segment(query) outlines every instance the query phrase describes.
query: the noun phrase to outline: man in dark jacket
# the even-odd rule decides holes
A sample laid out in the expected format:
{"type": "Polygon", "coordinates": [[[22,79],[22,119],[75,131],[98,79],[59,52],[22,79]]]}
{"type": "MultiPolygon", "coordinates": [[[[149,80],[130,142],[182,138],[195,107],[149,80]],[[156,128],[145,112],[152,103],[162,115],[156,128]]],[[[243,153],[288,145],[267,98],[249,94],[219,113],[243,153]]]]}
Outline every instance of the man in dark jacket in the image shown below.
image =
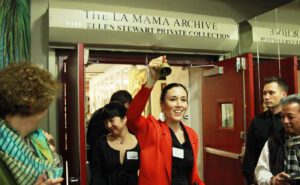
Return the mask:
{"type": "Polygon", "coordinates": [[[245,155],[243,161],[242,168],[242,172],[246,180],[248,185],[254,184],[254,170],[256,166],[259,156],[264,145],[268,138],[275,133],[279,133],[282,128],[281,119],[281,109],[280,100],[287,95],[288,90],[288,86],[282,79],[275,77],[265,78],[263,92],[263,98],[264,104],[267,109],[266,111],[256,116],[252,122],[247,132],[247,138],[245,155]]]}
{"type": "Polygon", "coordinates": [[[264,146],[259,158],[255,171],[256,181],[258,185],[273,185],[300,184],[300,120],[300,95],[291,95],[282,99],[281,103],[282,107],[282,122],[284,129],[280,132],[270,137],[268,141],[264,146]]]}

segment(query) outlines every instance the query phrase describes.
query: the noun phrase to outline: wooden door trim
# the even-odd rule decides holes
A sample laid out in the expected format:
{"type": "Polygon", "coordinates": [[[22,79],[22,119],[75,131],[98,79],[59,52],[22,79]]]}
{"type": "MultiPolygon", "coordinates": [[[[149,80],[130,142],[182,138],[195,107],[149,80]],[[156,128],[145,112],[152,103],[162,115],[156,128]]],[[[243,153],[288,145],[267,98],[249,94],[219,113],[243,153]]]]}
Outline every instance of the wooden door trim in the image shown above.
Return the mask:
{"type": "Polygon", "coordinates": [[[84,91],[84,44],[80,43],[78,43],[77,47],[78,72],[78,90],[79,106],[78,104],[79,112],[79,139],[79,145],[80,153],[79,157],[80,163],[80,184],[81,184],[85,185],[87,181],[86,172],[86,144],[85,140],[86,136],[85,127],[86,129],[85,123],[84,99],[85,101],[84,91]],[[82,76],[80,75],[83,74],[82,76]]]}

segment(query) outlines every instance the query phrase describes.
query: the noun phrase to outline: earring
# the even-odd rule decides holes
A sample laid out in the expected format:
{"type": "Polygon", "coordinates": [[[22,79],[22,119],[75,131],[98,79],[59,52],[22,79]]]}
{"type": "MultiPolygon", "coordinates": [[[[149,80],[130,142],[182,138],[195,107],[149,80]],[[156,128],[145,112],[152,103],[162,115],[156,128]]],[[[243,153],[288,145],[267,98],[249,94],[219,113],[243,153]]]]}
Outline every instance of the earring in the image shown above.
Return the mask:
{"type": "Polygon", "coordinates": [[[159,118],[161,121],[165,121],[165,115],[162,111],[161,113],[160,111],[159,118]]]}
{"type": "Polygon", "coordinates": [[[188,116],[187,114],[183,116],[183,119],[188,120],[189,120],[189,114],[188,116]]]}

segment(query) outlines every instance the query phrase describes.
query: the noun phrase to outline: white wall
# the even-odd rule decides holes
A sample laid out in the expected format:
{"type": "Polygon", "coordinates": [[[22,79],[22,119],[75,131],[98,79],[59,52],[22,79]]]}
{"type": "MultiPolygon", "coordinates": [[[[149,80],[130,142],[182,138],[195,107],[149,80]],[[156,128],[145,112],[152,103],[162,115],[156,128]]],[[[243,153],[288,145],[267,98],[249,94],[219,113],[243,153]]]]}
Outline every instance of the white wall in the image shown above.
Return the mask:
{"type": "Polygon", "coordinates": [[[38,0],[34,0],[32,1],[31,2],[31,62],[38,64],[47,69],[48,59],[48,45],[49,31],[48,5],[48,1],[46,0],[42,1],[38,0]]]}
{"type": "MultiPolygon", "coordinates": [[[[44,1],[36,0],[32,0],[31,3],[31,58],[31,62],[37,64],[46,69],[53,74],[56,79],[57,75],[57,67],[55,61],[55,55],[54,51],[49,51],[48,47],[49,33],[49,29],[48,6],[48,0],[42,0],[44,1]]],[[[56,102],[53,102],[49,108],[48,114],[42,121],[40,127],[44,130],[50,132],[53,136],[56,142],[58,141],[57,136],[57,125],[58,121],[57,116],[57,109],[56,102]]]]}
{"type": "Polygon", "coordinates": [[[202,68],[190,68],[190,73],[189,77],[190,83],[190,114],[191,114],[190,118],[191,126],[198,134],[199,141],[198,162],[198,168],[200,177],[203,181],[203,145],[202,118],[202,68]]]}
{"type": "MultiPolygon", "coordinates": [[[[58,123],[59,125],[58,118],[58,108],[56,100],[54,103],[53,101],[49,108],[48,115],[46,123],[47,127],[47,131],[52,134],[57,147],[59,142],[58,135],[58,123]]],[[[50,71],[56,80],[58,77],[58,67],[56,64],[55,50],[49,50],[48,63],[48,67],[49,73],[50,71]]]]}

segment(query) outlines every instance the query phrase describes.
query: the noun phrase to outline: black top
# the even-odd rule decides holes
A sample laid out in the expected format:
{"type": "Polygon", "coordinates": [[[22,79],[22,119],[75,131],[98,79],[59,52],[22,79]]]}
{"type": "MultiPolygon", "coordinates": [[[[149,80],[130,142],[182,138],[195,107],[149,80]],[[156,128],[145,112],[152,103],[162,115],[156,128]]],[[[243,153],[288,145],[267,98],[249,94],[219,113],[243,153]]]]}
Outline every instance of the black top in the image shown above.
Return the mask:
{"type": "Polygon", "coordinates": [[[99,140],[95,147],[94,164],[95,165],[92,174],[91,184],[94,185],[138,185],[138,177],[137,172],[139,168],[139,155],[140,149],[138,144],[132,149],[126,150],[124,157],[123,165],[120,162],[120,155],[119,151],[114,149],[110,147],[107,141],[106,136],[102,136],[99,140]]]}
{"type": "Polygon", "coordinates": [[[192,148],[189,139],[185,130],[184,131],[185,141],[182,145],[180,143],[173,131],[170,129],[172,140],[172,170],[171,185],[189,185],[189,178],[192,171],[194,159],[193,157],[192,148]]]}
{"type": "Polygon", "coordinates": [[[99,137],[106,135],[109,133],[105,126],[104,122],[102,118],[101,113],[103,108],[100,108],[93,113],[89,121],[86,137],[87,137],[87,159],[89,162],[89,167],[90,165],[92,171],[93,166],[93,161],[94,149],[96,141],[98,141],[99,137]]]}
{"type": "Polygon", "coordinates": [[[242,166],[242,172],[247,181],[247,184],[254,184],[254,171],[256,166],[262,149],[265,143],[269,137],[280,132],[280,131],[283,127],[281,123],[281,113],[278,113],[274,115],[269,111],[267,111],[262,113],[255,117],[250,126],[247,132],[247,136],[246,149],[244,158],[242,166]]]}
{"type": "Polygon", "coordinates": [[[280,133],[275,134],[268,139],[269,156],[269,168],[274,177],[275,176],[279,173],[285,171],[285,167],[284,163],[286,152],[285,144],[286,142],[284,127],[280,133]]]}

